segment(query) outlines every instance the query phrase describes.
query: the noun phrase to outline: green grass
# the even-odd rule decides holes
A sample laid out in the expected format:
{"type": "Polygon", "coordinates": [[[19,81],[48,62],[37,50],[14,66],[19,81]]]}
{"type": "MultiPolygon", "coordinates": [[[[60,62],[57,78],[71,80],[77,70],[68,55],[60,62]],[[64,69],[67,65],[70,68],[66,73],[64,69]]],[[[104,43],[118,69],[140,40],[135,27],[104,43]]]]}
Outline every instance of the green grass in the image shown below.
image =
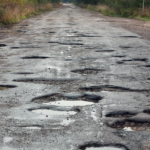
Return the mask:
{"type": "Polygon", "coordinates": [[[134,18],[144,21],[150,21],[150,17],[141,17],[139,16],[134,18]]]}

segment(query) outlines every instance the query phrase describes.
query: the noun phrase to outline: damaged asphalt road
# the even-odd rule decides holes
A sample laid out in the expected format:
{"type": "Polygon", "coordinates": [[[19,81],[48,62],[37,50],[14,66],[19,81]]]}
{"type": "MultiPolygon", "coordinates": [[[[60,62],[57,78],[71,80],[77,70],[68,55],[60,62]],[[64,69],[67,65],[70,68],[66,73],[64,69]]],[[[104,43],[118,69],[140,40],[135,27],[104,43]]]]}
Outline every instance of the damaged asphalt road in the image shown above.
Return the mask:
{"type": "Polygon", "coordinates": [[[94,12],[89,12],[73,5],[68,4],[51,12],[47,12],[39,16],[25,20],[17,24],[10,28],[4,28],[0,31],[1,36],[0,43],[0,150],[98,150],[150,150],[150,51],[150,42],[138,35],[122,28],[114,27],[110,22],[106,22],[100,17],[94,16],[94,12]]]}

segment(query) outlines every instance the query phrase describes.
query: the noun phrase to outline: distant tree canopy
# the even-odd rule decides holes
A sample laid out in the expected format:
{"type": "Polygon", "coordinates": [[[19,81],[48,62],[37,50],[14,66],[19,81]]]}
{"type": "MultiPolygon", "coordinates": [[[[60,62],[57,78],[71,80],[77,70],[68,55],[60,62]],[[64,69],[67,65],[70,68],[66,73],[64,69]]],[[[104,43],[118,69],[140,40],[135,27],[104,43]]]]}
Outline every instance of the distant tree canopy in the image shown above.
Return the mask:
{"type": "MultiPolygon", "coordinates": [[[[106,4],[111,7],[115,8],[119,7],[126,8],[131,8],[135,7],[133,8],[138,8],[142,6],[143,2],[143,0],[74,0],[74,2],[78,4],[82,2],[82,3],[87,4],[97,5],[98,4],[106,4]]],[[[150,0],[145,0],[145,6],[150,6],[150,0]]]]}
{"type": "Polygon", "coordinates": [[[72,0],[62,0],[62,2],[66,3],[67,2],[72,3],[74,1],[72,0]]]}

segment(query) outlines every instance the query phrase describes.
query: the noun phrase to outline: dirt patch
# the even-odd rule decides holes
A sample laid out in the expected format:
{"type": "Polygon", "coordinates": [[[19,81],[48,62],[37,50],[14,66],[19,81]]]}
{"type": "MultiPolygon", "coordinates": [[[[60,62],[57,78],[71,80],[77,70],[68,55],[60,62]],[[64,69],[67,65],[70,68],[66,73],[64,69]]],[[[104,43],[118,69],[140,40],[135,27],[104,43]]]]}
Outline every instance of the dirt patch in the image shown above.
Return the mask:
{"type": "Polygon", "coordinates": [[[98,74],[99,72],[106,71],[102,69],[88,68],[84,68],[86,69],[79,69],[70,71],[72,72],[82,74],[98,74]]]}
{"type": "Polygon", "coordinates": [[[40,103],[47,102],[51,102],[61,100],[80,100],[92,102],[97,103],[103,98],[101,96],[95,95],[85,94],[77,96],[70,96],[58,93],[54,93],[54,94],[47,95],[39,97],[32,99],[32,102],[40,103]]]}

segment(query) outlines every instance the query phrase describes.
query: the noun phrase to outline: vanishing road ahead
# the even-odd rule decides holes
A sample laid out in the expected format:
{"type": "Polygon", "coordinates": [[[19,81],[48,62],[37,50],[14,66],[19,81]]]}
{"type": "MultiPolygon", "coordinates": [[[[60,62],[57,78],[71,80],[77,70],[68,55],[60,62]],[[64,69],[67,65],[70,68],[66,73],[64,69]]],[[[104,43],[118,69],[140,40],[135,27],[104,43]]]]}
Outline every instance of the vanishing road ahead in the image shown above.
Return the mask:
{"type": "MultiPolygon", "coordinates": [[[[99,13],[88,11],[69,4],[61,7],[55,10],[23,21],[10,28],[5,27],[0,30],[0,150],[98,150],[150,150],[150,51],[150,41],[144,39],[140,36],[132,32],[115,25],[113,21],[109,21],[99,13]]],[[[123,19],[122,25],[130,19],[123,19]]]]}

